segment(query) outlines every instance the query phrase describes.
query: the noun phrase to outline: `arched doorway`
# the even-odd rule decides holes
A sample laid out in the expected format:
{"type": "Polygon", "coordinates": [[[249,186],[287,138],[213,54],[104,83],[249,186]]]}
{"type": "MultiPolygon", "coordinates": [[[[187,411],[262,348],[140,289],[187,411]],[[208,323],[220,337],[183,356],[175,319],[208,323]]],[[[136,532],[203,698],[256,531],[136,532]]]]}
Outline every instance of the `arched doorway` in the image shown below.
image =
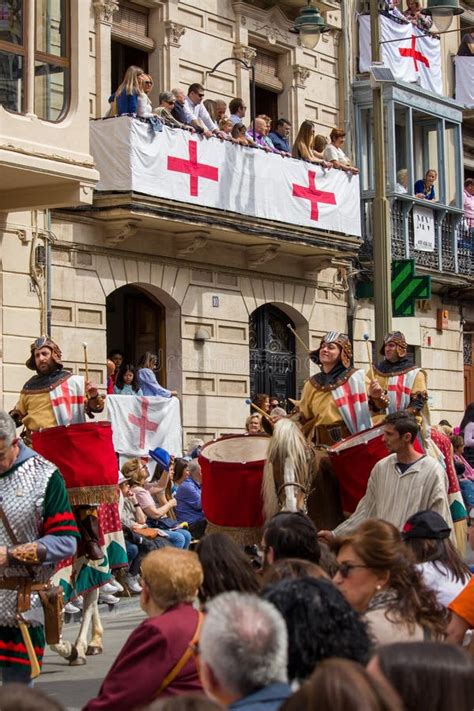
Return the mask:
{"type": "Polygon", "coordinates": [[[166,373],[165,314],[165,308],[158,300],[139,287],[126,285],[109,294],[106,301],[107,329],[107,352],[113,349],[119,349],[124,353],[126,361],[136,365],[141,355],[146,351],[150,351],[158,355],[158,362],[157,377],[161,384],[166,385],[166,373]]]}
{"type": "Polygon", "coordinates": [[[294,324],[284,312],[270,304],[265,304],[251,314],[249,324],[250,365],[250,386],[252,398],[256,393],[266,393],[283,401],[288,397],[296,398],[295,368],[296,363],[295,352],[295,340],[293,335],[287,327],[288,322],[294,329],[294,324]]]}

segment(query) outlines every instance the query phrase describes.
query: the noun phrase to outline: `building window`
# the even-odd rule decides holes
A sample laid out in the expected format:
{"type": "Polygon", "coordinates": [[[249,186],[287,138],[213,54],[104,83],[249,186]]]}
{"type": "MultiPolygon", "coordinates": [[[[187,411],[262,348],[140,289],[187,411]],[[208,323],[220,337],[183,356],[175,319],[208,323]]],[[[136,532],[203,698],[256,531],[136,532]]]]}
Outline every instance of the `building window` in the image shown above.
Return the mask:
{"type": "Polygon", "coordinates": [[[0,0],[0,103],[5,109],[17,113],[28,113],[37,115],[41,119],[57,122],[65,116],[69,103],[70,70],[69,49],[69,0],[0,0]],[[34,32],[28,32],[27,27],[34,27],[34,32]]]}

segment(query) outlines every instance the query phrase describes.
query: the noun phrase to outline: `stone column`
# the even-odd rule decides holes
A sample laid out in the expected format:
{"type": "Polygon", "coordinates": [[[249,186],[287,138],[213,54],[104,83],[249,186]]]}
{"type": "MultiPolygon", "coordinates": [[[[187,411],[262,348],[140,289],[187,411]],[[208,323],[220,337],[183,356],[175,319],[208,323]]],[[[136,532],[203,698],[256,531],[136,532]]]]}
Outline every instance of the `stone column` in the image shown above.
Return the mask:
{"type": "MultiPolygon", "coordinates": [[[[235,62],[236,82],[236,96],[242,98],[247,108],[245,119],[245,122],[248,127],[250,126],[251,116],[250,105],[251,107],[250,96],[250,88],[251,72],[244,67],[240,62],[235,62]]],[[[254,62],[256,55],[256,51],[254,48],[240,44],[236,44],[234,47],[233,53],[235,57],[244,61],[248,64],[252,64],[254,62]]]]}
{"type": "Polygon", "coordinates": [[[93,5],[95,13],[95,86],[96,100],[95,113],[96,117],[104,116],[109,107],[108,99],[112,92],[110,84],[111,70],[111,33],[113,13],[118,9],[119,5],[118,0],[93,0],[93,5]]]}

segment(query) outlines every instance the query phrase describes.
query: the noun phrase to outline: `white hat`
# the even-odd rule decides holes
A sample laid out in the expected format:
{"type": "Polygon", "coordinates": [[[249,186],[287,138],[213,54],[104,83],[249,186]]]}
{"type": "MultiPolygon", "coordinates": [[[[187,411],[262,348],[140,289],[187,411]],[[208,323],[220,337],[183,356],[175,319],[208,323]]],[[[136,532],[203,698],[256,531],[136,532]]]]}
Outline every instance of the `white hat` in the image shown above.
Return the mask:
{"type": "Polygon", "coordinates": [[[118,485],[129,482],[129,479],[126,477],[119,471],[118,480],[118,485]]]}

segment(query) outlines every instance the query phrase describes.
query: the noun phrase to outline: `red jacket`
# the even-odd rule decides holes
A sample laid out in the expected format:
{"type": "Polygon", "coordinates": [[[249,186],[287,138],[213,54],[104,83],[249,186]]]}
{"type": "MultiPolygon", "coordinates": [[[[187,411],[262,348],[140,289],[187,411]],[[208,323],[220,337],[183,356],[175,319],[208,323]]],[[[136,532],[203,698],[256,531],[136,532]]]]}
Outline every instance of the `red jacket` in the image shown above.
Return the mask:
{"type": "MultiPolygon", "coordinates": [[[[188,603],[183,603],[169,609],[161,615],[149,618],[142,622],[129,637],[103,682],[97,697],[86,704],[83,711],[131,711],[136,708],[150,704],[154,699],[163,680],[184,654],[195,633],[198,621],[198,612],[188,603]]],[[[195,692],[202,690],[194,658],[192,655],[181,672],[161,694],[159,698],[195,692]]]]}

